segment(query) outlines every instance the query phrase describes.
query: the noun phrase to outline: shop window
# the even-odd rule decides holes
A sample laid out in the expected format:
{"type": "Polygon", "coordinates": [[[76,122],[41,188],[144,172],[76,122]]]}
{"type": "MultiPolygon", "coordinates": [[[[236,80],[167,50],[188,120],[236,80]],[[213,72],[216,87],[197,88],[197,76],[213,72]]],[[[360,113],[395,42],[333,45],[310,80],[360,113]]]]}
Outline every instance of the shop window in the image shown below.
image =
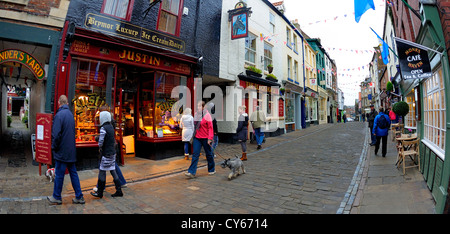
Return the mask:
{"type": "Polygon", "coordinates": [[[415,112],[416,108],[415,105],[416,101],[415,99],[415,95],[414,88],[406,97],[406,101],[409,107],[409,111],[407,115],[405,117],[405,128],[410,129],[416,129],[416,125],[415,112]]]}
{"type": "Polygon", "coordinates": [[[158,24],[157,29],[163,32],[178,36],[180,32],[181,16],[182,11],[181,8],[183,4],[183,0],[165,0],[161,2],[160,12],[159,10],[158,24]]]}
{"type": "Polygon", "coordinates": [[[292,93],[287,93],[285,96],[285,122],[286,124],[290,123],[294,123],[295,113],[295,95],[292,93]]]}
{"type": "Polygon", "coordinates": [[[75,60],[72,64],[77,69],[74,69],[74,76],[70,79],[74,79],[75,83],[74,87],[69,87],[69,100],[71,100],[71,107],[73,110],[75,122],[76,136],[76,143],[96,143],[95,138],[98,134],[100,125],[99,118],[99,108],[102,106],[106,106],[111,107],[112,99],[112,93],[114,82],[113,72],[115,65],[98,61],[88,60],[75,60]]]}
{"type": "Polygon", "coordinates": [[[115,17],[129,21],[131,17],[132,8],[134,0],[104,0],[103,3],[102,10],[101,12],[115,17]]]}
{"type": "Polygon", "coordinates": [[[256,60],[256,36],[252,34],[249,33],[249,35],[245,40],[245,61],[246,65],[255,66],[256,60]]]}
{"type": "MultiPolygon", "coordinates": [[[[143,79],[140,84],[139,93],[139,130],[140,137],[154,138],[169,137],[176,137],[181,135],[181,131],[179,124],[183,109],[181,108],[172,108],[182,98],[181,94],[175,97],[171,96],[173,88],[180,86],[186,86],[187,79],[186,77],[172,74],[157,72],[153,78],[153,76],[149,79],[143,79]]],[[[189,104],[188,103],[184,103],[185,106],[189,104]]]]}
{"type": "Polygon", "coordinates": [[[424,140],[436,147],[444,156],[445,154],[446,115],[445,91],[442,71],[442,68],[439,68],[433,75],[424,82],[424,140]]]}

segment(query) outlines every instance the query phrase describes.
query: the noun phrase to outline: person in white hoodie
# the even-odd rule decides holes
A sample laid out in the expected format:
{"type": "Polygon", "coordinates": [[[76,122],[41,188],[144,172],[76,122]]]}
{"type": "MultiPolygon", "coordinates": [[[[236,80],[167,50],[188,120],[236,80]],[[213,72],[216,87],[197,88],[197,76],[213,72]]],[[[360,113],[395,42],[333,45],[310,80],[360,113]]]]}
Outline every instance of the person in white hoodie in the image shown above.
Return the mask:
{"type": "Polygon", "coordinates": [[[247,113],[245,113],[246,107],[241,105],[238,109],[240,115],[238,119],[238,126],[236,130],[237,138],[241,145],[242,151],[242,155],[241,160],[245,161],[247,160],[246,153],[246,148],[247,150],[246,144],[248,132],[248,124],[249,118],[247,113]]]}
{"type": "Polygon", "coordinates": [[[190,108],[186,108],[184,111],[180,121],[180,126],[182,129],[182,142],[184,142],[184,146],[185,158],[187,160],[189,160],[189,151],[190,141],[193,136],[194,128],[194,122],[192,114],[192,110],[190,108]]]}

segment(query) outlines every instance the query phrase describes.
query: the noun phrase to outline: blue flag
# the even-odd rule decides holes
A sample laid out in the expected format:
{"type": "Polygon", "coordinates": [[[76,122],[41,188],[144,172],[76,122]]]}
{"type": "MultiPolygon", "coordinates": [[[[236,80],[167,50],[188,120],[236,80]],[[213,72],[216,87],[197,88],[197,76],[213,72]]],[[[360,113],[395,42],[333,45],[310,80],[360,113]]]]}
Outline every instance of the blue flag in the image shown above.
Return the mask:
{"type": "Polygon", "coordinates": [[[387,43],[371,28],[370,28],[376,35],[378,38],[378,39],[382,41],[381,55],[383,60],[384,65],[389,63],[388,56],[389,58],[389,47],[387,43]]]}
{"type": "Polygon", "coordinates": [[[373,0],[354,0],[355,16],[355,20],[358,24],[359,22],[361,17],[367,10],[371,8],[374,10],[375,10],[375,6],[373,0]]]}

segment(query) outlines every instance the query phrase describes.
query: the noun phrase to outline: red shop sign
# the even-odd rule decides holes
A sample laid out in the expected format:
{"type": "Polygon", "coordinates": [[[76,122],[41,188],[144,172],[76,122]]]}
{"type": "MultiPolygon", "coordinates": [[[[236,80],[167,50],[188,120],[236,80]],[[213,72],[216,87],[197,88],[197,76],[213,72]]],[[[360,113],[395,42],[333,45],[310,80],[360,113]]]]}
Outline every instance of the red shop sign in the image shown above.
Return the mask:
{"type": "Polygon", "coordinates": [[[36,151],[35,156],[35,161],[41,163],[49,165],[53,164],[52,163],[51,139],[52,121],[52,114],[36,113],[36,136],[35,147],[36,151]]]}

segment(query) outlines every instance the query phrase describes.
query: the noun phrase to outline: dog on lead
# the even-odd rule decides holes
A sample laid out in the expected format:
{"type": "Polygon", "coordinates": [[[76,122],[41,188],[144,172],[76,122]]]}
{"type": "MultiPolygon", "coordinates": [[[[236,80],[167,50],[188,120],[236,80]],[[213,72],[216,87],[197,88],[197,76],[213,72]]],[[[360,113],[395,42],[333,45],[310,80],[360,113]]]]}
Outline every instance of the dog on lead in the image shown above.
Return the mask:
{"type": "Polygon", "coordinates": [[[228,167],[231,171],[229,175],[228,174],[228,178],[230,181],[233,177],[235,178],[240,174],[239,172],[241,169],[243,174],[245,174],[246,173],[243,162],[242,161],[237,154],[234,159],[226,159],[220,164],[222,168],[228,167]]]}
{"type": "Polygon", "coordinates": [[[46,177],[48,178],[50,182],[53,182],[55,178],[55,169],[53,168],[49,168],[46,172],[46,177]]]}

